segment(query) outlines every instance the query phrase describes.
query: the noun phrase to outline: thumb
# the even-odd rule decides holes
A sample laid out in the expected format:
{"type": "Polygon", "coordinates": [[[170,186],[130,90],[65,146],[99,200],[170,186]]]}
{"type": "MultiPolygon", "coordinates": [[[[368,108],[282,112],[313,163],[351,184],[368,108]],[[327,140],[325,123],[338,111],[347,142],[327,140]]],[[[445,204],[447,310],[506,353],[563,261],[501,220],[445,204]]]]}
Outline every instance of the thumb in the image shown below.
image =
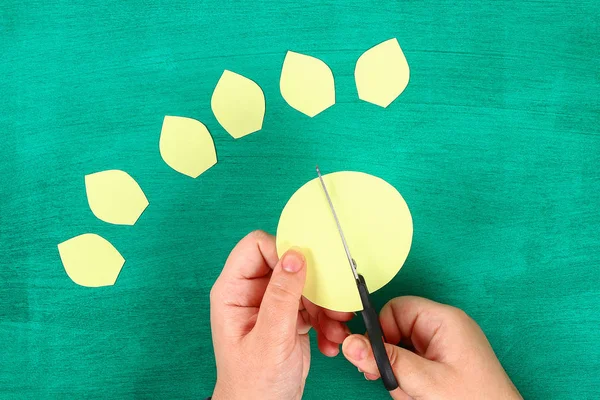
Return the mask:
{"type": "MultiPolygon", "coordinates": [[[[409,397],[407,396],[417,397],[422,393],[423,389],[430,384],[431,369],[435,367],[435,363],[421,357],[410,351],[391,344],[385,343],[386,350],[390,359],[391,366],[401,388],[391,392],[390,393],[394,399],[404,399],[409,397]]],[[[345,339],[342,346],[342,351],[345,357],[362,372],[374,376],[379,377],[380,375],[370,344],[366,337],[362,335],[354,334],[345,339]]]]}
{"type": "Polygon", "coordinates": [[[263,332],[267,332],[277,340],[286,340],[297,333],[298,311],[306,276],[306,260],[302,253],[293,249],[286,252],[274,268],[260,306],[256,326],[263,332]]]}

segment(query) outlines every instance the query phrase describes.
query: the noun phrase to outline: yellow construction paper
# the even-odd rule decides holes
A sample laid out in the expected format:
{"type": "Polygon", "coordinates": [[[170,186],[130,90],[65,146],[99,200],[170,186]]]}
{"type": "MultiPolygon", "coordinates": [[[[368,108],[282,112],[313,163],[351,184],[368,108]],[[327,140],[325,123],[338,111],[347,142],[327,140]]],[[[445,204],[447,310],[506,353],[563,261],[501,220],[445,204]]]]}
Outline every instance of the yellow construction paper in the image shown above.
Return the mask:
{"type": "Polygon", "coordinates": [[[96,287],[113,285],[117,278],[125,261],[121,255],[107,240],[96,234],[87,233],[70,239],[58,245],[60,257],[66,272],[73,282],[81,286],[96,287]]]}
{"type": "Polygon", "coordinates": [[[253,81],[243,76],[226,69],[223,73],[216,86],[211,99],[211,108],[217,120],[230,135],[236,139],[260,130],[262,127],[265,111],[265,97],[260,87],[253,81]]]}
{"type": "Polygon", "coordinates": [[[134,225],[138,218],[149,204],[147,199],[142,190],[135,180],[126,172],[119,170],[108,170],[84,176],[85,182],[87,197],[90,208],[95,216],[101,220],[110,223],[124,225],[134,225]]]}
{"type": "Polygon", "coordinates": [[[359,58],[356,64],[355,71],[355,77],[359,98],[363,100],[380,106],[385,108],[390,104],[401,94],[408,84],[410,75],[408,63],[404,55],[396,38],[393,38],[377,45],[363,53],[359,58]]]}
{"type": "Polygon", "coordinates": [[[217,161],[215,148],[213,140],[205,125],[194,119],[184,117],[170,116],[164,116],[159,145],[160,153],[165,163],[176,171],[193,178],[197,177],[215,164],[217,161]]]}
{"type": "MultiPolygon", "coordinates": [[[[382,179],[364,173],[345,171],[325,175],[324,179],[336,210],[351,253],[357,264],[357,269],[364,277],[370,292],[378,290],[393,278],[405,262],[411,245],[413,229],[412,220],[407,204],[397,190],[382,179]]],[[[304,185],[290,198],[281,215],[277,230],[277,249],[280,257],[293,245],[302,249],[307,259],[307,277],[303,295],[314,303],[330,310],[355,312],[362,309],[360,298],[335,222],[319,180],[315,178],[304,185]]]]}
{"type": "Polygon", "coordinates": [[[283,64],[280,81],[280,90],[283,97],[288,104],[293,108],[311,117],[313,117],[331,106],[335,104],[335,91],[334,78],[331,70],[324,62],[317,58],[290,51],[288,51],[283,64]]]}

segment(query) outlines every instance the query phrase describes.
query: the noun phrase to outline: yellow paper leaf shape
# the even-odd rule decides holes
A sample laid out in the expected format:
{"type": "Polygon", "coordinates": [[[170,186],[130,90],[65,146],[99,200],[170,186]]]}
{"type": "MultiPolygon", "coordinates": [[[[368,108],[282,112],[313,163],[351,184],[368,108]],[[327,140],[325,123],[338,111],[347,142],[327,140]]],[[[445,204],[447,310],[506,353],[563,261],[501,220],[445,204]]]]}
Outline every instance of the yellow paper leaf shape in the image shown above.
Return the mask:
{"type": "Polygon", "coordinates": [[[216,86],[211,99],[211,108],[217,120],[230,135],[236,139],[260,130],[262,127],[265,111],[265,98],[261,88],[253,81],[243,76],[225,69],[216,86]]]}
{"type": "Polygon", "coordinates": [[[363,53],[359,58],[356,64],[355,71],[355,77],[358,94],[360,99],[380,106],[385,108],[395,100],[403,91],[406,87],[409,81],[409,67],[405,57],[396,38],[393,38],[377,45],[363,53]]]}
{"type": "Polygon", "coordinates": [[[96,287],[114,285],[123,265],[125,261],[119,252],[107,240],[96,234],[87,233],[77,236],[59,244],[58,248],[61,260],[66,272],[73,282],[81,286],[96,287]]]}
{"type": "Polygon", "coordinates": [[[137,182],[126,172],[119,170],[107,170],[85,176],[85,183],[88,201],[90,208],[95,216],[101,220],[110,223],[124,225],[133,225],[148,205],[149,204],[147,199],[137,182]]]}
{"type": "Polygon", "coordinates": [[[161,156],[167,165],[168,165],[176,171],[193,178],[197,177],[215,164],[217,161],[215,148],[213,140],[205,125],[194,119],[183,117],[169,116],[164,117],[159,145],[161,156]]]}
{"type": "Polygon", "coordinates": [[[335,91],[334,78],[331,69],[322,60],[306,55],[290,51],[288,51],[283,64],[280,81],[280,90],[283,97],[288,104],[293,108],[311,117],[315,116],[326,109],[335,104],[335,91]]]}

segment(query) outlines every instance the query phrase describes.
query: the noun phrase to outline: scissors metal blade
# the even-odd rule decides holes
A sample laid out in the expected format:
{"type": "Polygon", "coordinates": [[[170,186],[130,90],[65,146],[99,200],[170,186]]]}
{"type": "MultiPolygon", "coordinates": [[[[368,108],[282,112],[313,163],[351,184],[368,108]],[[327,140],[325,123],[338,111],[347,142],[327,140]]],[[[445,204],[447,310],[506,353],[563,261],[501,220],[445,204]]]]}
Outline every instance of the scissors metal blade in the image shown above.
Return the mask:
{"type": "Polygon", "coordinates": [[[341,225],[329,194],[324,181],[322,175],[318,166],[316,166],[316,170],[321,184],[329,204],[330,209],[332,213],[337,226],[337,228],[341,238],[346,255],[355,279],[358,280],[359,278],[358,273],[356,267],[356,263],[352,257],[345,238],[341,225]]]}

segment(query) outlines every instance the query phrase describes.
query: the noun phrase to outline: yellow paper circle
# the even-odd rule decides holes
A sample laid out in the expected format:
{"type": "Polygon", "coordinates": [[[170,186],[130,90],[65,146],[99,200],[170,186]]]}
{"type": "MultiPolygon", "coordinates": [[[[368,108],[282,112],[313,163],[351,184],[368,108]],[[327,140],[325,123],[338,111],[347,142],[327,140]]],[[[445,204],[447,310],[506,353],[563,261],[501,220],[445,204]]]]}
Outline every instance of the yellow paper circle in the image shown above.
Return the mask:
{"type": "MultiPolygon", "coordinates": [[[[380,178],[360,172],[343,171],[325,175],[324,179],[345,235],[351,254],[357,264],[357,270],[364,277],[370,292],[378,290],[390,281],[398,272],[407,258],[411,246],[413,229],[412,220],[407,204],[395,188],[380,178]]],[[[307,278],[303,294],[309,301],[328,309],[338,311],[354,311],[363,310],[356,285],[336,225],[321,184],[317,178],[305,184],[290,198],[281,215],[277,230],[277,249],[280,257],[292,246],[302,249],[307,259],[307,278]]]]}

